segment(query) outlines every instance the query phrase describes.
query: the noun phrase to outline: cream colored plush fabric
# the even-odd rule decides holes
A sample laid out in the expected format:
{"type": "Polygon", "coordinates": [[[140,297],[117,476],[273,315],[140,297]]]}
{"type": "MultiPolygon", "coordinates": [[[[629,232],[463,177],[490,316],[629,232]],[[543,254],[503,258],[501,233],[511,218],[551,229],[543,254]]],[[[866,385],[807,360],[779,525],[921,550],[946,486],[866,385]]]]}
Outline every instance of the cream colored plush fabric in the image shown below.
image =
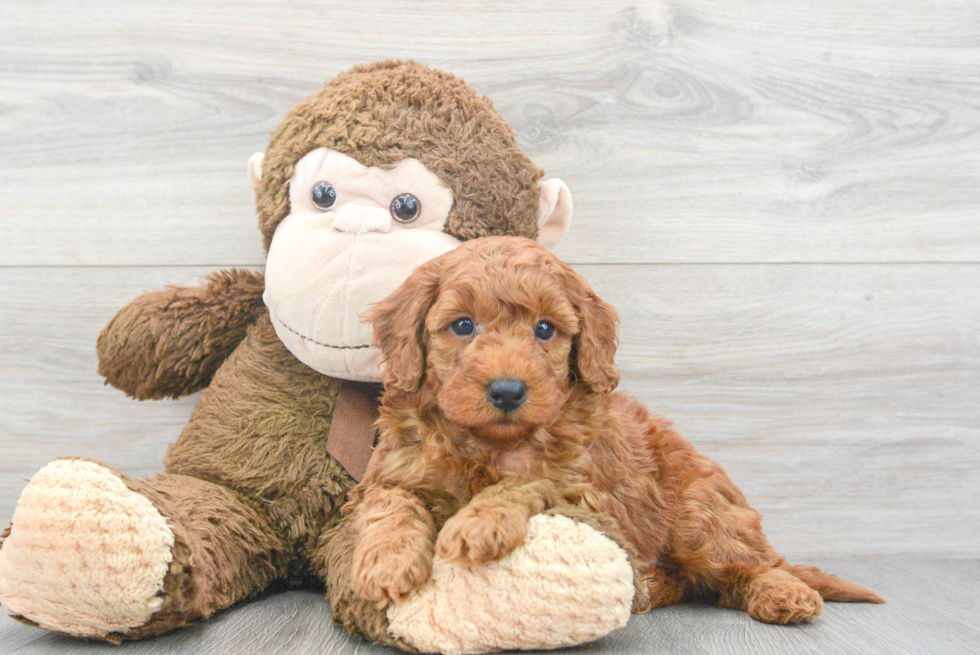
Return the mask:
{"type": "Polygon", "coordinates": [[[625,552],[616,544],[591,527],[562,516],[539,515],[531,518],[526,544],[497,563],[472,568],[449,564],[436,557],[430,582],[408,601],[389,607],[388,614],[391,633],[424,652],[439,652],[449,655],[513,649],[551,649],[573,645],[602,637],[612,630],[624,626],[630,616],[633,593],[633,573],[625,552]],[[583,599],[589,599],[588,608],[584,607],[583,599]]]}
{"type": "Polygon", "coordinates": [[[297,163],[290,185],[290,213],[277,228],[267,256],[265,301],[280,339],[298,360],[320,372],[341,379],[378,383],[382,377],[377,361],[378,350],[371,345],[372,331],[360,314],[372,303],[382,300],[397,288],[417,266],[458,246],[460,241],[442,231],[453,203],[451,191],[416,159],[405,159],[392,169],[369,168],[336,151],[320,148],[309,153],[297,163]],[[393,198],[401,193],[413,193],[421,203],[420,217],[408,224],[393,220],[388,209],[393,198]],[[337,192],[336,205],[329,211],[318,211],[312,200],[313,186],[322,181],[331,184],[337,192]]]}
{"type": "Polygon", "coordinates": [[[114,632],[122,632],[145,623],[163,603],[160,593],[171,559],[174,536],[165,519],[146,498],[132,491],[108,468],[87,460],[64,459],[46,465],[32,479],[21,495],[12,522],[12,531],[0,550],[0,602],[7,611],[26,617],[47,629],[78,636],[102,636],[114,632]]]}

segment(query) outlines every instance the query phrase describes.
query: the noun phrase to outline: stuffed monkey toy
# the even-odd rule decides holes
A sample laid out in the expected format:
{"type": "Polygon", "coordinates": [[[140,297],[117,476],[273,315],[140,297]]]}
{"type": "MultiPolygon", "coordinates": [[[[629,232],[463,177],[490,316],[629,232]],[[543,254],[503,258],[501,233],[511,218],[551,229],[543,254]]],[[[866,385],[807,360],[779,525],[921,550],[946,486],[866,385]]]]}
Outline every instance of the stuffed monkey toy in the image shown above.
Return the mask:
{"type": "Polygon", "coordinates": [[[634,581],[627,549],[604,517],[582,513],[532,518],[527,543],[504,561],[463,570],[437,561],[430,581],[418,594],[382,609],[356,599],[349,578],[352,541],[338,510],[371,457],[380,373],[364,311],[396,288],[416,266],[473,238],[490,235],[524,235],[552,247],[567,229],[571,213],[570,193],[560,180],[540,181],[543,174],[517,146],[513,131],[492,106],[458,78],[413,62],[386,62],[350,69],[295,106],[273,133],[266,153],[253,156],[248,166],[267,258],[265,273],[231,270],[212,274],[201,286],[150,291],[121,310],[98,337],[99,372],[114,386],[137,399],[177,398],[203,389],[199,404],[164,460],[166,473],[139,481],[89,458],[64,458],[47,465],[29,481],[0,543],[0,604],[18,620],[64,635],[115,642],[145,638],[190,624],[274,586],[326,587],[336,620],[356,634],[408,650],[474,652],[513,648],[552,648],[597,639],[625,622],[634,598],[634,581]]]}

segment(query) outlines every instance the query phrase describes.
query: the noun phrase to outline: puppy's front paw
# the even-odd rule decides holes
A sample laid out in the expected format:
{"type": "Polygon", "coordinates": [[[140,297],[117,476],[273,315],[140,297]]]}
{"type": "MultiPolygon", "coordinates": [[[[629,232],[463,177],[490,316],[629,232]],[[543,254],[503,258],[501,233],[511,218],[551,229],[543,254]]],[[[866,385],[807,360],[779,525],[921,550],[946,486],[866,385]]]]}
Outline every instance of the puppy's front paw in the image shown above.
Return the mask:
{"type": "Polygon", "coordinates": [[[366,543],[359,540],[355,545],[352,564],[352,580],[355,593],[361,598],[375,603],[378,609],[386,607],[390,601],[398,601],[408,596],[411,592],[420,587],[428,580],[432,567],[433,551],[431,543],[417,543],[418,541],[391,535],[389,539],[383,542],[366,543]]]}
{"type": "Polygon", "coordinates": [[[492,502],[472,503],[446,522],[437,539],[436,548],[438,555],[448,561],[463,564],[477,564],[499,560],[523,544],[527,535],[527,509],[514,503],[492,502]]]}

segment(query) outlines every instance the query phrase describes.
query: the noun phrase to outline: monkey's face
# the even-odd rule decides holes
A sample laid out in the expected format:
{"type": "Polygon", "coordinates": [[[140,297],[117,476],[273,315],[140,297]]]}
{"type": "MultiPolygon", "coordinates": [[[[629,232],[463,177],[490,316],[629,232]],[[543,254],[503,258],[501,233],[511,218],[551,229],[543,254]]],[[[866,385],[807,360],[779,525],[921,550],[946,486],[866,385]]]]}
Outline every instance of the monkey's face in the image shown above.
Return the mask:
{"type": "Polygon", "coordinates": [[[452,192],[417,159],[405,159],[390,169],[363,166],[354,159],[325,147],[309,152],[297,164],[289,184],[290,214],[277,226],[267,257],[265,301],[279,338],[299,360],[321,373],[348,380],[381,381],[376,348],[371,345],[371,326],[361,319],[365,308],[391,294],[417,266],[458,246],[461,242],[443,231],[453,203],[452,192]]]}

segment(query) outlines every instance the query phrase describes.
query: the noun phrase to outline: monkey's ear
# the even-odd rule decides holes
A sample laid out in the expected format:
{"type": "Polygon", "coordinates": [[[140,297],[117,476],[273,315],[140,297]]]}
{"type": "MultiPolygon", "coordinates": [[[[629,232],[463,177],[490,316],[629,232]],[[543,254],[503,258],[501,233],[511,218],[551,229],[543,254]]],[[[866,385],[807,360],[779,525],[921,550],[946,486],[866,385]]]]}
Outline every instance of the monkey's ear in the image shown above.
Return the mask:
{"type": "Polygon", "coordinates": [[[417,390],[422,380],[425,366],[425,318],[436,299],[443,268],[442,258],[436,258],[420,266],[388,297],[372,306],[365,318],[373,324],[374,344],[379,348],[384,366],[384,385],[387,392],[396,393],[409,393],[417,390]]]}
{"type": "Polygon", "coordinates": [[[554,178],[539,183],[538,216],[539,235],[536,241],[548,249],[553,249],[569,227],[572,214],[572,198],[569,189],[560,179],[554,178]]]}
{"type": "Polygon", "coordinates": [[[249,160],[247,168],[249,180],[253,191],[258,192],[258,186],[262,177],[262,165],[264,158],[264,153],[259,152],[252,155],[249,160]]]}

